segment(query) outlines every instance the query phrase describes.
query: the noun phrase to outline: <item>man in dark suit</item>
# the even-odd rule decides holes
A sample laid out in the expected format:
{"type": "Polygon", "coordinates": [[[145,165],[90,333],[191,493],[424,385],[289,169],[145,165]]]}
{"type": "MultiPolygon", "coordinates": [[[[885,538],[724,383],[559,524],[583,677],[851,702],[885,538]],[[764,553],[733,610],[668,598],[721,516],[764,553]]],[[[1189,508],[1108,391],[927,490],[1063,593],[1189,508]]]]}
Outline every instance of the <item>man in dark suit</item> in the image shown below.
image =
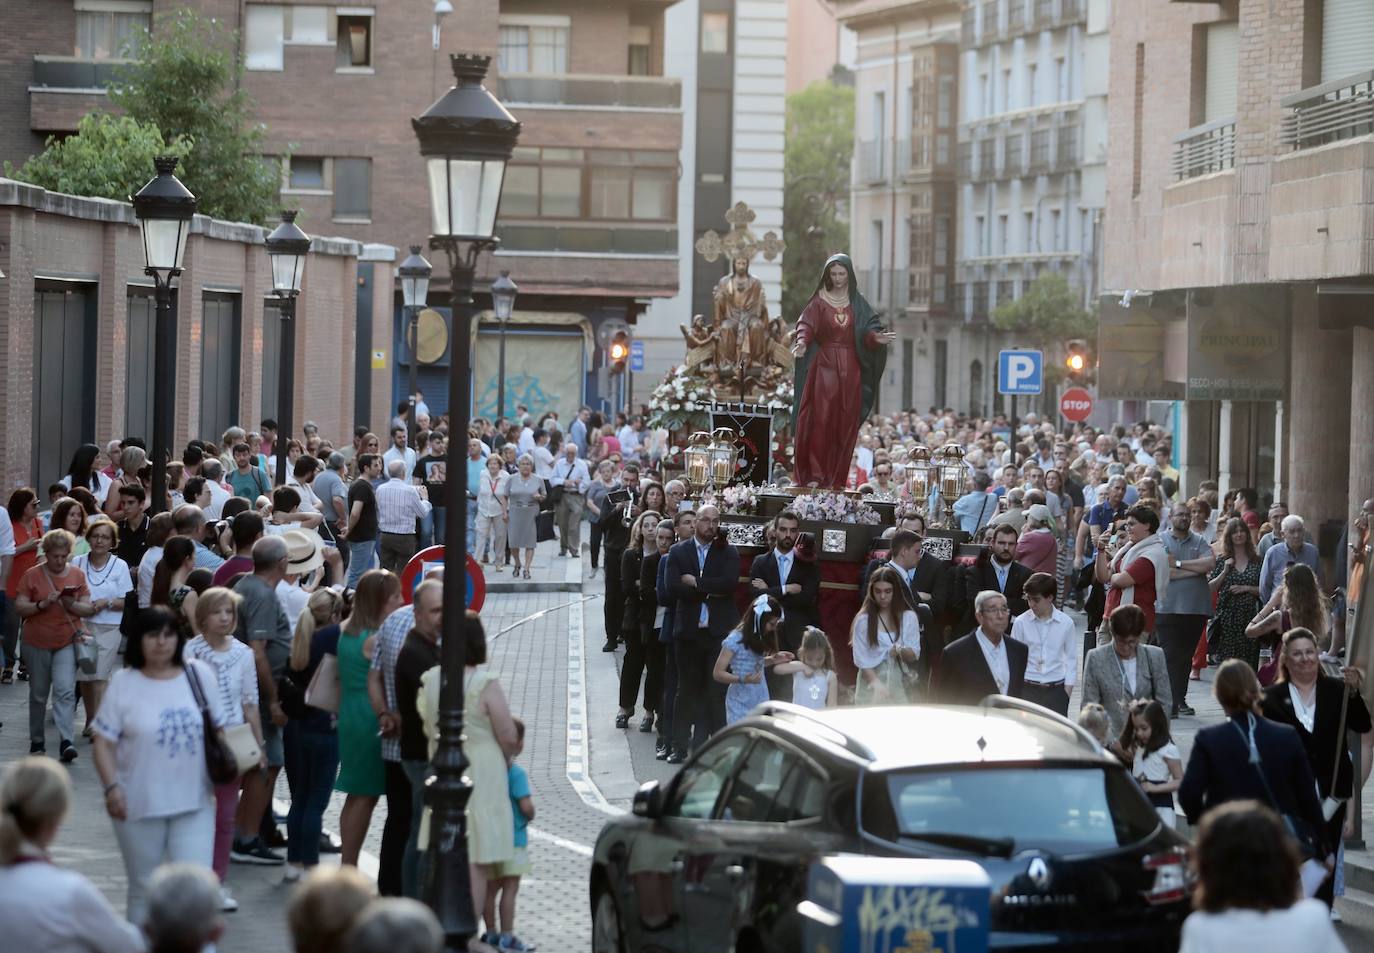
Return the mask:
{"type": "MultiPolygon", "coordinates": [[[[783,620],[779,632],[779,648],[797,654],[805,628],[817,624],[819,618],[818,607],[820,577],[819,568],[814,561],[800,559],[796,547],[800,532],[800,517],[792,510],[782,510],[775,519],[775,544],[772,550],[754,559],[750,571],[753,596],[766,592],[783,606],[783,620]]],[[[774,676],[770,668],[767,677],[770,698],[783,701],[791,701],[791,676],[774,676]]]]}
{"type": "Polygon", "coordinates": [[[1024,582],[1032,575],[1030,568],[1014,560],[1014,556],[1018,535],[1016,529],[1008,525],[1001,525],[995,528],[989,552],[970,567],[965,578],[964,607],[961,623],[957,631],[968,631],[974,627],[974,600],[978,593],[988,590],[996,591],[1005,596],[1012,616],[1016,617],[1027,611],[1028,606],[1023,593],[1024,582]]]}
{"type": "MultiPolygon", "coordinates": [[[[879,566],[886,565],[895,570],[902,581],[902,594],[910,608],[915,611],[918,605],[928,605],[933,619],[939,620],[946,606],[948,590],[948,564],[939,558],[925,553],[923,549],[923,524],[920,532],[913,529],[899,530],[892,538],[888,561],[872,560],[864,571],[861,599],[867,590],[867,580],[879,566]]],[[[929,673],[936,667],[944,647],[944,640],[937,622],[936,626],[922,623],[921,642],[921,655],[917,665],[923,681],[927,681],[929,673]]],[[[909,527],[924,522],[917,518],[902,521],[909,527]]]]}
{"type": "Polygon", "coordinates": [[[946,704],[975,705],[988,695],[997,694],[1022,697],[1029,650],[1025,644],[1006,637],[1010,621],[1007,599],[997,590],[986,590],[977,594],[974,601],[977,629],[947,646],[932,681],[932,691],[935,701],[946,704]]]}
{"type": "Polygon", "coordinates": [[[666,761],[675,765],[685,762],[694,725],[697,729],[694,741],[699,746],[712,731],[724,726],[724,686],[714,681],[712,673],[721,643],[739,620],[733,597],[740,567],[738,551],[717,535],[720,511],[709,504],[698,509],[693,538],[673,545],[666,558],[670,563],[665,575],[676,602],[674,617],[674,650],[678,673],[678,688],[673,721],[673,749],[666,761]]]}

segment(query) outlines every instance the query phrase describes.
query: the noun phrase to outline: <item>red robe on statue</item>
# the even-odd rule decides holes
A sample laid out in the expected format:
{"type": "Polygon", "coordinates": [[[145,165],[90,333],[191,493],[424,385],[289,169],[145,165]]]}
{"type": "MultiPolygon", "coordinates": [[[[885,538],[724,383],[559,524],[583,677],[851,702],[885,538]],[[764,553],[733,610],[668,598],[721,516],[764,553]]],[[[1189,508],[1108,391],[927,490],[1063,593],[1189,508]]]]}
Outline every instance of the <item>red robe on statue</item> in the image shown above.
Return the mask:
{"type": "MultiPolygon", "coordinates": [[[[806,347],[815,342],[817,350],[807,371],[807,379],[798,414],[794,442],[794,483],[800,486],[815,484],[822,488],[840,490],[846,485],[863,413],[862,375],[857,349],[852,308],[835,309],[818,295],[813,298],[799,318],[796,331],[798,341],[806,347]]],[[[864,345],[871,350],[884,348],[875,329],[864,336],[864,345]]]]}

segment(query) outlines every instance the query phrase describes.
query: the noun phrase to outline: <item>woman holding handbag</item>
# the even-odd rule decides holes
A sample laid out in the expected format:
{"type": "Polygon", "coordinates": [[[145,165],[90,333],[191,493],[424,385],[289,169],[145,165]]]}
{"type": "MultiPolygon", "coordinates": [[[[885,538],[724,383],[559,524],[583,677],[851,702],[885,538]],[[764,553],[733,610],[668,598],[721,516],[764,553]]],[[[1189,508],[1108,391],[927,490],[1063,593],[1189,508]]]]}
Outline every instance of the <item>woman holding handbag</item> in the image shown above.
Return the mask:
{"type": "Polygon", "coordinates": [[[128,888],[126,916],[133,923],[143,923],[147,910],[146,886],[154,870],[165,861],[185,861],[211,868],[214,854],[215,818],[213,789],[207,765],[206,738],[225,721],[214,670],[201,661],[184,657],[185,640],[170,610],[158,606],[142,612],[125,650],[126,668],[114,674],[95,721],[94,759],[126,869],[128,888]]]}
{"type": "MultiPolygon", "coordinates": [[[[289,720],[284,730],[285,767],[292,800],[287,818],[287,853],[283,881],[290,883],[318,865],[323,818],[338,774],[339,746],[334,713],[308,704],[306,698],[315,696],[310,690],[321,672],[321,663],[326,655],[337,658],[341,619],[345,607],[342,594],[332,589],[319,589],[312,593],[296,624],[287,670],[280,681],[279,697],[289,720]]],[[[331,676],[337,688],[337,667],[331,676]]]]}
{"type": "Polygon", "coordinates": [[[17,588],[16,610],[25,620],[23,635],[25,664],[30,675],[29,692],[30,754],[45,753],[45,718],[49,694],[52,698],[54,720],[60,736],[60,757],[65,762],[76,760],[78,753],[72,741],[77,663],[76,642],[86,640],[82,619],[96,613],[89,601],[90,593],[84,572],[68,562],[74,543],[72,535],[64,529],[53,529],[42,536],[42,546],[46,561],[27,570],[17,588]]]}
{"type": "MultiPolygon", "coordinates": [[[[260,753],[264,750],[263,732],[260,714],[255,656],[246,644],[235,638],[238,605],[243,599],[231,590],[221,587],[211,587],[204,592],[196,603],[195,627],[200,634],[186,644],[186,655],[206,663],[215,673],[214,687],[219,696],[226,730],[247,724],[260,753]]],[[[236,779],[215,786],[215,823],[213,868],[221,883],[221,906],[226,912],[238,909],[238,904],[223,885],[227,874],[235,828],[235,817],[242,780],[236,779]]],[[[265,755],[260,755],[259,768],[267,768],[265,755]]]]}
{"type": "Polygon", "coordinates": [[[90,738],[93,732],[92,724],[106,686],[116,667],[122,638],[120,630],[125,597],[134,586],[129,567],[121,558],[113,554],[118,538],[116,523],[106,517],[100,517],[86,529],[86,539],[90,548],[88,553],[74,558],[71,563],[84,572],[90,591],[90,601],[96,613],[87,620],[87,630],[96,651],[95,669],[90,673],[78,669],[76,678],[86,711],[86,723],[82,737],[90,738]]]}
{"type": "Polygon", "coordinates": [[[913,679],[920,651],[920,627],[916,613],[908,607],[900,594],[902,581],[895,569],[883,565],[871,574],[864,601],[851,626],[851,644],[858,673],[855,691],[855,704],[904,704],[908,702],[906,682],[913,679]]]}

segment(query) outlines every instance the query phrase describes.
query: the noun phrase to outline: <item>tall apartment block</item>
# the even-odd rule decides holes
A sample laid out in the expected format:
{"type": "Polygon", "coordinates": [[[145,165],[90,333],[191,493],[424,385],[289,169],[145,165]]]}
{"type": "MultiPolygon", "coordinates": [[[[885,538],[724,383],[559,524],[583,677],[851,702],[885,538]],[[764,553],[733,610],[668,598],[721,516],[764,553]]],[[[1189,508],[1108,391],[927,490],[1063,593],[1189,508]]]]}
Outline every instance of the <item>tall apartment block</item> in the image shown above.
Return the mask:
{"type": "MultiPolygon", "coordinates": [[[[1002,408],[1002,399],[995,395],[995,351],[1002,336],[989,332],[989,315],[1000,303],[1018,298],[1036,278],[1047,271],[1062,273],[1088,304],[1095,289],[1095,264],[1103,197],[1101,182],[1105,143],[1101,90],[1092,87],[1085,73],[1085,54],[1089,46],[1089,0],[964,0],[962,11],[961,52],[961,101],[958,154],[960,187],[957,308],[967,323],[986,330],[982,397],[967,409],[1002,408]]],[[[1098,35],[1105,29],[1107,3],[1095,12],[1098,35]]],[[[1055,405],[1054,395],[1045,394],[1047,408],[1055,405]]]]}
{"type": "Polygon", "coordinates": [[[906,408],[954,407],[965,410],[981,401],[986,361],[981,334],[959,312],[955,273],[959,229],[957,172],[960,70],[960,8],[956,0],[914,0],[896,4],[882,0],[839,0],[835,5],[837,19],[857,35],[854,75],[856,102],[855,150],[850,191],[850,248],[863,292],[897,334],[877,403],[883,413],[906,408]]]}

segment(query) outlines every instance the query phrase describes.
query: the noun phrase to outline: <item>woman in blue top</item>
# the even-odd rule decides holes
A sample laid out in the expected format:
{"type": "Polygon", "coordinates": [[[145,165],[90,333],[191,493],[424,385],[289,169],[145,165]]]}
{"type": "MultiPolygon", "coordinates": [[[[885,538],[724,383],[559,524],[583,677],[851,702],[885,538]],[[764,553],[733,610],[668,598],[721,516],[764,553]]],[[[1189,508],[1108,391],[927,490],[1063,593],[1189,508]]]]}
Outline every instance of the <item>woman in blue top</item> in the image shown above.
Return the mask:
{"type": "Polygon", "coordinates": [[[727,725],[744,717],[757,705],[770,699],[763,672],[765,667],[793,660],[792,652],[777,651],[777,632],[782,616],[781,605],[769,595],[763,594],[754,599],[750,610],[723,642],[713,673],[715,681],[728,685],[725,702],[727,725]]]}

